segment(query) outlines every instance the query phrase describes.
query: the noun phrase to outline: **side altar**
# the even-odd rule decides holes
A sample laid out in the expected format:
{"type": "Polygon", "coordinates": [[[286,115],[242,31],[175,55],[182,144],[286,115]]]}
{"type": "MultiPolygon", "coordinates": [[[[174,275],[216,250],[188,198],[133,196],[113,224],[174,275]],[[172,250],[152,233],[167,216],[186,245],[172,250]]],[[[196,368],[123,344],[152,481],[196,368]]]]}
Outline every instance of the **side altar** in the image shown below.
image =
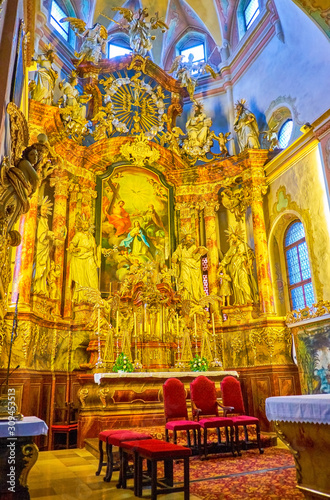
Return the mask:
{"type": "Polygon", "coordinates": [[[82,374],[77,377],[80,385],[79,396],[81,407],[78,428],[78,446],[82,447],[86,438],[95,437],[102,429],[160,425],[164,425],[164,416],[162,386],[168,378],[175,377],[180,379],[183,383],[187,392],[188,406],[188,411],[191,415],[189,386],[194,378],[202,374],[214,381],[220,398],[220,382],[227,375],[238,377],[237,371],[214,371],[201,372],[181,371],[152,372],[110,373],[82,374]]]}

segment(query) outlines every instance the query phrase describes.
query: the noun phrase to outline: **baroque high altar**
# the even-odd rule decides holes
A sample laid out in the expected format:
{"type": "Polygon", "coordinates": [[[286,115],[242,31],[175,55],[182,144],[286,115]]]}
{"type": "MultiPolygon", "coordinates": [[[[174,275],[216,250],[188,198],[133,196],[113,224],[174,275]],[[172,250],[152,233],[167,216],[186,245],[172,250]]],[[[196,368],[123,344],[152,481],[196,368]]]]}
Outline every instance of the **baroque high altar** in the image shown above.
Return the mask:
{"type": "Polygon", "coordinates": [[[295,393],[299,385],[297,371],[291,359],[291,335],[282,318],[275,315],[267,244],[263,198],[267,190],[264,166],[274,153],[260,148],[254,115],[248,111],[243,100],[237,103],[235,125],[240,151],[238,155],[229,155],[229,133],[216,135],[200,101],[194,98],[194,69],[177,60],[172,69],[176,79],[166,73],[140,51],[112,61],[100,59],[98,54],[82,50],[74,71],[60,83],[61,98],[54,104],[53,84],[57,77],[52,68],[53,49],[49,47],[38,58],[37,78],[30,85],[29,123],[13,104],[8,107],[11,123],[12,155],[3,171],[1,201],[7,215],[2,220],[2,263],[1,316],[6,314],[1,333],[3,353],[8,359],[12,321],[17,304],[18,325],[13,345],[12,364],[27,370],[51,370],[64,387],[66,374],[70,382],[63,397],[68,402],[78,396],[83,408],[105,409],[117,402],[115,391],[92,386],[92,373],[110,372],[119,354],[124,352],[136,371],[147,372],[189,370],[189,363],[196,354],[207,360],[210,369],[238,370],[251,411],[262,419],[264,428],[268,428],[263,407],[263,399],[278,392],[279,384],[286,384],[288,393],[295,393]],[[183,131],[177,124],[185,103],[190,115],[183,131]]]}

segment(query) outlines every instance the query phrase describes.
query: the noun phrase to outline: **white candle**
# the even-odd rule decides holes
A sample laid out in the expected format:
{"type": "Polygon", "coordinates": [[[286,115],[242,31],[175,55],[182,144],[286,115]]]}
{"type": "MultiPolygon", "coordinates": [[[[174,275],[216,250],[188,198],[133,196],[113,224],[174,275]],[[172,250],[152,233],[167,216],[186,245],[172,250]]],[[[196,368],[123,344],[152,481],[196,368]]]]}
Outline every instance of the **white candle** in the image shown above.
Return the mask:
{"type": "Polygon", "coordinates": [[[179,318],[177,313],[177,335],[179,332],[179,318]]]}
{"type": "Polygon", "coordinates": [[[215,335],[215,326],[214,313],[212,313],[212,323],[213,335],[215,335]]]}
{"type": "Polygon", "coordinates": [[[119,310],[117,310],[116,317],[116,328],[117,336],[118,338],[119,326],[119,310]]]}
{"type": "Polygon", "coordinates": [[[134,311],[134,334],[136,338],[137,335],[137,321],[136,314],[134,311]]]}
{"type": "Polygon", "coordinates": [[[197,338],[197,321],[196,314],[194,314],[194,320],[195,334],[197,338]]]}

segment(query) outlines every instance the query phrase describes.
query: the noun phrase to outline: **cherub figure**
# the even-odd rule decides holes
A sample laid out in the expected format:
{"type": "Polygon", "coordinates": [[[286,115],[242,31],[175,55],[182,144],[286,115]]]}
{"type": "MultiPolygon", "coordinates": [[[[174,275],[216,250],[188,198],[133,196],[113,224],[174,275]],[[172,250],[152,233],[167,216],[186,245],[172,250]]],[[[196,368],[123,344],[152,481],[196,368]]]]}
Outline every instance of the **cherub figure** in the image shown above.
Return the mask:
{"type": "Polygon", "coordinates": [[[226,272],[226,270],[224,266],[220,263],[218,270],[218,278],[219,276],[221,282],[220,285],[219,295],[221,298],[221,305],[224,306],[229,306],[230,298],[232,294],[231,285],[231,278],[226,272]]]}
{"type": "Polygon", "coordinates": [[[168,26],[158,18],[158,12],[147,21],[149,14],[146,8],[142,9],[141,8],[134,12],[127,8],[115,7],[111,10],[118,11],[122,16],[120,23],[104,15],[104,17],[117,24],[124,30],[128,32],[130,40],[130,46],[134,54],[138,54],[144,57],[146,56],[148,51],[152,50],[152,42],[156,37],[149,32],[151,31],[160,28],[163,33],[168,29],[168,26]]]}
{"type": "Polygon", "coordinates": [[[212,138],[214,138],[219,144],[220,154],[226,157],[227,156],[229,156],[228,148],[227,147],[227,143],[231,140],[233,140],[233,138],[229,138],[229,136],[231,133],[232,132],[228,132],[225,134],[221,132],[220,132],[218,136],[213,132],[212,134],[212,138]]]}
{"type": "Polygon", "coordinates": [[[180,83],[180,87],[186,87],[191,100],[195,100],[193,98],[197,81],[196,77],[206,72],[210,73],[213,78],[216,78],[216,74],[212,68],[207,62],[199,63],[193,63],[194,55],[190,53],[188,57],[188,61],[184,62],[183,60],[185,56],[184,55],[180,55],[175,58],[170,69],[169,73],[174,75],[180,83]]]}
{"type": "Polygon", "coordinates": [[[163,147],[166,142],[168,145],[168,149],[172,151],[180,156],[181,154],[181,150],[179,146],[180,136],[184,136],[185,135],[181,128],[176,126],[177,127],[174,127],[170,130],[165,133],[161,138],[160,143],[163,147]]]}
{"type": "Polygon", "coordinates": [[[106,48],[109,37],[106,28],[97,22],[92,28],[86,28],[86,22],[80,19],[72,17],[68,17],[61,19],[61,22],[69,22],[77,37],[82,38],[83,42],[80,49],[80,52],[74,52],[77,59],[76,66],[78,66],[84,61],[98,64],[102,57],[102,54],[106,54],[106,48]]]}
{"type": "Polygon", "coordinates": [[[51,260],[50,269],[47,278],[49,295],[50,299],[56,300],[59,299],[59,292],[57,283],[57,279],[60,277],[61,273],[61,268],[59,264],[55,264],[55,262],[51,260]]]}
{"type": "Polygon", "coordinates": [[[275,149],[279,149],[280,147],[277,134],[277,125],[275,125],[275,126],[266,131],[262,132],[261,135],[263,135],[265,137],[269,144],[269,150],[272,151],[275,149]]]}

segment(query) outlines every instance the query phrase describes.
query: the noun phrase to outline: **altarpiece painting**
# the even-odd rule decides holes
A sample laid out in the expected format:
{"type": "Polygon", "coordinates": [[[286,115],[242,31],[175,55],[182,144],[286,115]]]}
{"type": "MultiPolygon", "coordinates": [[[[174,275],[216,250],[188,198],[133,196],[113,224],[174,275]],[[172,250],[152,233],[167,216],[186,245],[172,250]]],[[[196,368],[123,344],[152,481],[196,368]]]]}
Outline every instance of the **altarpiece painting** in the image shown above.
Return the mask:
{"type": "Polygon", "coordinates": [[[146,263],[151,263],[161,270],[171,253],[171,229],[169,207],[169,190],[162,182],[157,174],[146,168],[125,165],[114,168],[112,173],[102,180],[102,204],[100,208],[100,238],[102,257],[101,263],[100,284],[100,292],[109,292],[113,289],[119,289],[126,276],[137,271],[138,267],[146,263]]]}

